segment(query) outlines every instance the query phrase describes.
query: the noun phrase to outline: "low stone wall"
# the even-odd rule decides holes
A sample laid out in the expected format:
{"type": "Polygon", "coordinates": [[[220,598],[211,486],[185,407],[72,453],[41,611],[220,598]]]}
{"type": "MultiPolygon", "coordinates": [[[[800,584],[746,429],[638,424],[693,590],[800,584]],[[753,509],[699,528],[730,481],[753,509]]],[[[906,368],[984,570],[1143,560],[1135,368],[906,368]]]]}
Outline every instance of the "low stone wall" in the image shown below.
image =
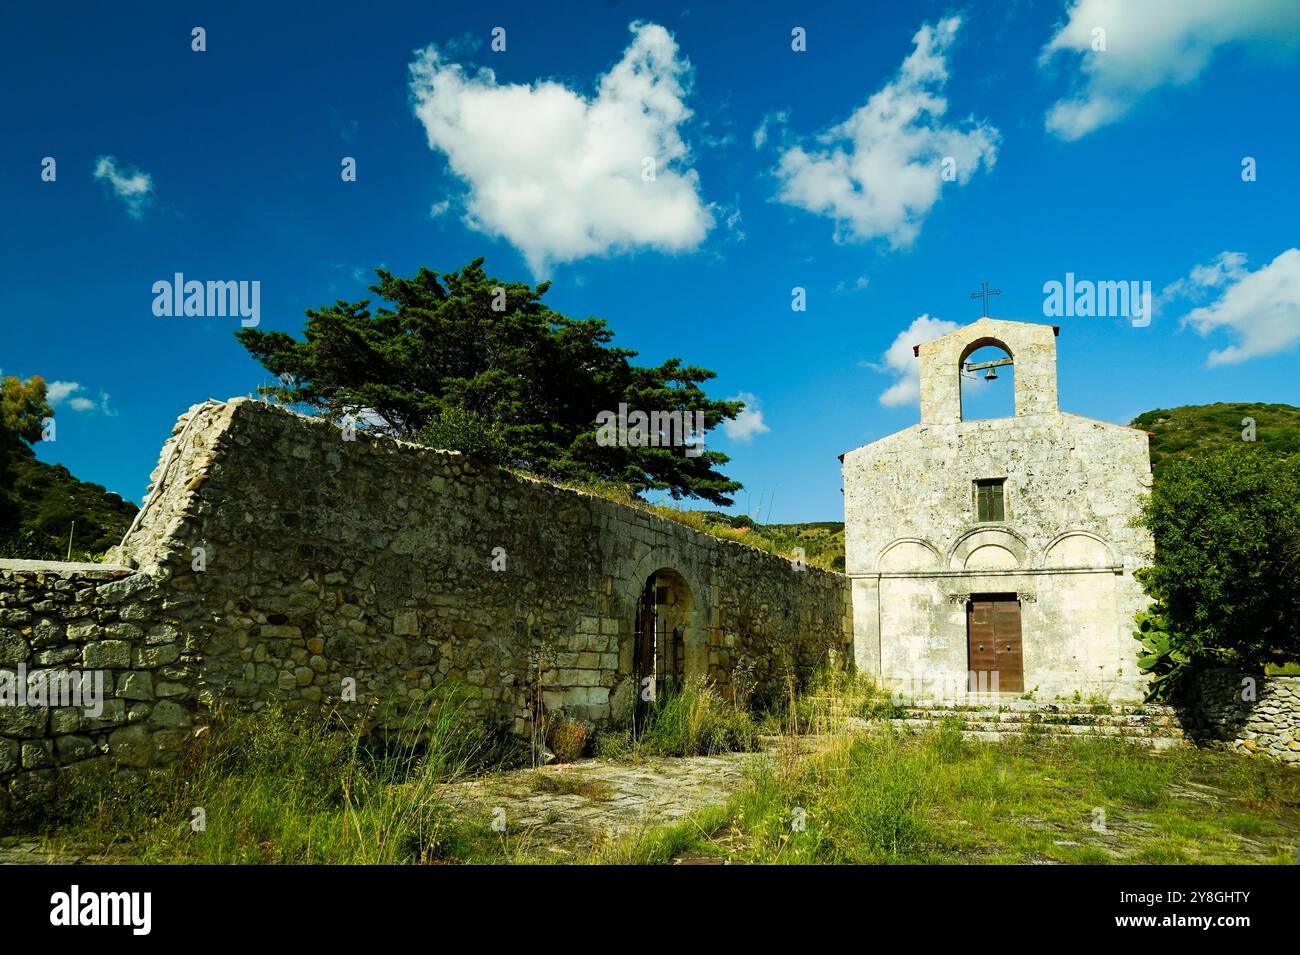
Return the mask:
{"type": "Polygon", "coordinates": [[[56,768],[73,765],[142,768],[167,760],[184,742],[191,722],[199,654],[192,638],[183,635],[194,611],[193,601],[164,595],[151,578],[122,567],[0,560],[0,799],[5,788],[21,800],[39,792],[54,780],[56,768]]]}
{"type": "Polygon", "coordinates": [[[5,569],[0,598],[0,667],[64,665],[103,669],[112,681],[112,708],[96,722],[0,709],[0,786],[74,762],[107,759],[135,768],[163,759],[191,721],[223,699],[254,710],[268,705],[322,711],[383,702],[409,706],[447,680],[461,686],[469,708],[483,720],[527,734],[536,715],[562,712],[596,722],[626,722],[635,704],[634,656],[639,606],[648,584],[661,598],[677,677],[709,679],[724,692],[758,700],[777,697],[829,659],[848,660],[851,639],[846,579],[742,544],[718,539],[647,512],[481,464],[462,455],[338,428],[261,402],[238,399],[196,406],[179,421],[152,477],[150,496],[110,567],[55,564],[5,569]]]}
{"type": "Polygon", "coordinates": [[[1226,669],[1204,672],[1196,678],[1181,712],[1186,733],[1199,745],[1215,746],[1270,757],[1300,768],[1300,676],[1267,676],[1226,669]]]}

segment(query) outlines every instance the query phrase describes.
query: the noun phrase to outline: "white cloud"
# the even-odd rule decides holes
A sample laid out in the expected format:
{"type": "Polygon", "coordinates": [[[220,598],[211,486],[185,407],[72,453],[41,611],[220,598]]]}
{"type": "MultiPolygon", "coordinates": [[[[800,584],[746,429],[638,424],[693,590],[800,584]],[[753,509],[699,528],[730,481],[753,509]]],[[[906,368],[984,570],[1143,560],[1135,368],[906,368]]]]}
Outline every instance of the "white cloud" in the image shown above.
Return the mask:
{"type": "Polygon", "coordinates": [[[1163,294],[1198,299],[1212,294],[1218,297],[1210,304],[1195,308],[1182,319],[1182,325],[1192,325],[1203,337],[1215,331],[1227,331],[1236,336],[1238,343],[1210,352],[1206,363],[1211,366],[1237,363],[1282,352],[1300,343],[1300,249],[1290,248],[1280,254],[1270,263],[1252,272],[1246,265],[1246,257],[1243,253],[1223,252],[1211,263],[1194,268],[1187,278],[1174,283],[1163,294]]]}
{"type": "Polygon", "coordinates": [[[1143,96],[1160,87],[1181,85],[1193,81],[1202,73],[1220,47],[1239,42],[1295,44],[1300,22],[1300,4],[1287,0],[1074,0],[1065,22],[1042,50],[1040,63],[1048,63],[1059,53],[1079,54],[1079,72],[1068,95],[1049,108],[1045,125],[1050,132],[1065,140],[1075,140],[1126,115],[1143,96]],[[1094,50],[1094,30],[1105,30],[1105,51],[1094,50]]]}
{"type": "Polygon", "coordinates": [[[843,294],[856,291],[864,291],[869,287],[870,279],[867,275],[861,275],[855,278],[851,283],[845,280],[840,280],[834,288],[834,292],[838,294],[843,294]]]}
{"type": "Polygon", "coordinates": [[[759,399],[752,393],[742,392],[727,400],[744,402],[746,408],[734,419],[723,420],[721,424],[725,434],[732,440],[741,443],[748,443],[757,435],[770,432],[770,428],[765,422],[759,399]]]}
{"type": "Polygon", "coordinates": [[[888,408],[919,403],[919,362],[913,350],[915,346],[934,340],[959,328],[957,322],[942,320],[923,314],[917,318],[896,337],[883,356],[881,362],[867,365],[877,371],[893,375],[896,379],[879,397],[880,403],[888,408]]]}
{"type": "MultiPolygon", "coordinates": [[[[962,20],[952,16],[933,26],[926,24],[913,36],[914,47],[895,76],[846,120],[817,136],[809,148],[797,144],[783,151],[775,173],[781,184],[777,197],[782,202],[835,220],[837,241],[862,241],[884,237],[893,248],[907,247],[916,239],[923,221],[938,200],[942,188],[944,158],[952,158],[954,181],[964,186],[977,170],[994,166],[1001,137],[997,129],[972,117],[959,125],[943,125],[948,101],[940,94],[948,78],[947,56],[962,20]]],[[[755,143],[760,146],[769,134],[765,123],[755,135],[755,143]]]]}
{"type": "Polygon", "coordinates": [[[778,111],[765,114],[752,135],[753,144],[756,149],[761,148],[765,145],[772,133],[770,131],[772,127],[783,128],[788,121],[790,115],[785,111],[778,111]]]}
{"type": "Polygon", "coordinates": [[[67,399],[74,393],[81,390],[83,386],[79,383],[55,380],[47,383],[46,388],[46,399],[53,406],[57,406],[67,399]]]}
{"type": "Polygon", "coordinates": [[[142,218],[144,212],[153,199],[153,184],[151,176],[138,168],[130,167],[118,167],[116,158],[112,156],[102,156],[97,159],[93,174],[95,179],[105,183],[111,191],[125,206],[129,216],[136,219],[142,218]]]}
{"type": "Polygon", "coordinates": [[[73,410],[83,413],[98,410],[107,416],[115,416],[116,412],[110,407],[108,394],[101,391],[98,400],[81,393],[85,391],[84,386],[76,382],[56,380],[46,384],[46,398],[50,405],[56,408],[65,403],[73,410]]]}
{"type": "Polygon", "coordinates": [[[442,200],[431,204],[429,211],[430,218],[438,218],[447,212],[450,207],[450,200],[442,200]]]}
{"type": "Polygon", "coordinates": [[[504,237],[521,251],[535,275],[542,278],[555,264],[644,247],[673,252],[695,249],[714,225],[713,214],[701,199],[697,173],[686,165],[690,157],[679,128],[693,115],[686,105],[693,70],[669,32],[659,25],[637,22],[630,25],[633,38],[619,62],[599,78],[594,98],[552,81],[501,85],[490,68],[469,72],[432,45],[419,52],[409,71],[414,112],[424,127],[430,147],[445,154],[451,171],[467,185],[465,223],[483,233],[504,237]],[[644,160],[654,160],[654,181],[643,181],[644,160]]]}

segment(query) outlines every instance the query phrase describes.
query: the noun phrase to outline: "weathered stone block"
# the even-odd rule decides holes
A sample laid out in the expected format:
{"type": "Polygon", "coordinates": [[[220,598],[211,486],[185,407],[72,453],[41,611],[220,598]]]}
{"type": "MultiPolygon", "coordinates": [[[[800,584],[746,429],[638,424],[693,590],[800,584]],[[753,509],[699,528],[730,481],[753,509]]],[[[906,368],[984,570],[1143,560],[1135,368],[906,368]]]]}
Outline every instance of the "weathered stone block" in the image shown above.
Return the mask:
{"type": "Polygon", "coordinates": [[[129,700],[154,700],[152,674],[146,671],[132,671],[119,674],[116,693],[119,697],[129,700]]]}
{"type": "Polygon", "coordinates": [[[110,734],[108,742],[109,754],[120,765],[135,768],[147,768],[152,762],[153,752],[152,737],[144,725],[134,725],[115,730],[110,734]]]}
{"type": "Polygon", "coordinates": [[[174,644],[164,644],[150,647],[135,647],[133,651],[133,667],[151,669],[171,664],[180,658],[180,647],[174,644]]]}
{"type": "Polygon", "coordinates": [[[0,738],[0,776],[8,775],[17,771],[21,768],[20,743],[16,740],[0,738]]]}
{"type": "Polygon", "coordinates": [[[54,764],[52,753],[52,744],[47,739],[38,741],[24,741],[21,745],[21,758],[22,768],[27,770],[47,768],[54,764]]]}
{"type": "Polygon", "coordinates": [[[102,700],[102,709],[98,716],[93,716],[86,712],[82,711],[82,730],[99,730],[120,725],[126,722],[126,701],[120,698],[102,700]]]}
{"type": "Polygon", "coordinates": [[[63,707],[52,711],[50,717],[50,734],[57,735],[75,733],[81,728],[82,720],[82,711],[76,707],[63,707]]]}
{"type": "Polygon", "coordinates": [[[65,735],[56,737],[54,742],[57,761],[61,764],[68,763],[88,758],[99,754],[98,747],[94,740],[89,737],[77,735],[65,735]]]}
{"type": "Polygon", "coordinates": [[[57,646],[66,642],[66,627],[62,624],[47,620],[42,620],[33,628],[30,637],[30,643],[33,648],[57,646]]]}
{"type": "Polygon", "coordinates": [[[106,639],[125,641],[134,643],[142,640],[144,635],[143,630],[135,624],[118,622],[105,625],[103,629],[106,639]]]}
{"type": "Polygon", "coordinates": [[[0,735],[15,737],[38,737],[44,735],[50,710],[44,707],[18,706],[0,706],[0,735]]]}
{"type": "Polygon", "coordinates": [[[101,640],[85,644],[82,653],[83,666],[87,669],[122,669],[131,666],[131,643],[119,640],[101,640]]]}
{"type": "Polygon", "coordinates": [[[149,721],[150,726],[155,728],[172,729],[189,726],[193,720],[190,712],[178,703],[171,701],[160,701],[153,708],[149,721]]]}
{"type": "Polygon", "coordinates": [[[81,648],[75,645],[68,645],[63,647],[39,651],[32,655],[32,663],[41,666],[55,666],[68,663],[81,657],[81,648]]]}
{"type": "Polygon", "coordinates": [[[283,639],[298,640],[302,635],[300,627],[286,624],[282,625],[262,624],[259,629],[260,636],[264,639],[283,639]]]}
{"type": "Polygon", "coordinates": [[[129,598],[142,593],[150,587],[151,581],[145,574],[137,574],[101,585],[97,589],[98,600],[105,604],[117,604],[129,598]]]}
{"type": "MultiPolygon", "coordinates": [[[[145,634],[145,642],[150,645],[174,643],[180,639],[180,632],[177,627],[170,624],[156,624],[148,628],[145,634]]],[[[224,648],[213,639],[212,646],[213,651],[216,652],[224,648]]]]}
{"type": "Polygon", "coordinates": [[[101,635],[103,628],[93,621],[82,622],[69,624],[67,628],[67,637],[69,641],[80,643],[96,639],[101,635]]]}
{"type": "Polygon", "coordinates": [[[0,629],[0,666],[14,666],[27,661],[29,652],[27,643],[18,631],[9,629],[0,629]]]}

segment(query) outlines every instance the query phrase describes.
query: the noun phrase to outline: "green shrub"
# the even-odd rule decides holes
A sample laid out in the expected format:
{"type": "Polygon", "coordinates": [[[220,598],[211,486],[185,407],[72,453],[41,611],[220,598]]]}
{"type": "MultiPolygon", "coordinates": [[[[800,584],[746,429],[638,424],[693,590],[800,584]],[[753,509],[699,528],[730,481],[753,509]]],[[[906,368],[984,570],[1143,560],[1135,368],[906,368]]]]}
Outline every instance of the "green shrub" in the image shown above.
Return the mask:
{"type": "Polygon", "coordinates": [[[1152,678],[1148,686],[1147,700],[1167,700],[1172,698],[1191,670],[1192,657],[1180,646],[1180,641],[1167,631],[1167,625],[1159,604],[1155,604],[1150,609],[1138,612],[1135,617],[1138,627],[1132,636],[1141,643],[1142,651],[1138,659],[1138,666],[1141,672],[1150,674],[1152,678]]]}
{"type": "MultiPolygon", "coordinates": [[[[1162,631],[1169,636],[1169,648],[1189,658],[1194,664],[1213,663],[1259,669],[1268,664],[1300,663],[1300,574],[1295,573],[1300,554],[1300,457],[1275,458],[1241,440],[1216,451],[1166,463],[1141,514],[1141,523],[1152,532],[1156,549],[1152,565],[1136,572],[1147,591],[1160,604],[1162,631]]],[[[1142,655],[1160,663],[1170,658],[1157,647],[1142,655]]]]}
{"type": "Polygon", "coordinates": [[[605,729],[597,732],[594,737],[592,746],[594,755],[603,759],[622,760],[629,758],[634,754],[634,745],[629,731],[625,729],[605,729]]]}
{"type": "Polygon", "coordinates": [[[429,421],[419,433],[419,442],[435,449],[459,451],[494,464],[503,465],[511,463],[510,446],[503,427],[492,420],[465,408],[450,406],[429,421]]]}
{"type": "Polygon", "coordinates": [[[715,753],[752,750],[758,733],[749,714],[724,701],[714,687],[705,680],[689,680],[681,691],[657,701],[648,714],[644,728],[637,742],[640,749],[648,753],[666,756],[710,755],[715,753]]]}

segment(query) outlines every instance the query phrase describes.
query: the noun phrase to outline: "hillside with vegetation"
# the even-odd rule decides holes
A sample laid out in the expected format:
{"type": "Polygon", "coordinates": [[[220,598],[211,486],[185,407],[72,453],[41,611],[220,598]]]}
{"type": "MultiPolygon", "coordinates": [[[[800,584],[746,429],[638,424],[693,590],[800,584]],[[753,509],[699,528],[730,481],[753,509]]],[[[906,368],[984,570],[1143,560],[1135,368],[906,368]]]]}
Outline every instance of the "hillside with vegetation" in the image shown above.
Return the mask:
{"type": "Polygon", "coordinates": [[[801,549],[805,560],[812,566],[844,572],[844,524],[840,522],[820,522],[781,524],[759,524],[746,515],[733,516],[714,511],[697,511],[706,529],[713,533],[746,543],[786,556],[796,556],[801,549]]]}
{"type": "Polygon", "coordinates": [[[46,397],[46,382],[38,375],[24,381],[11,375],[0,380],[0,557],[30,559],[55,559],[100,560],[107,549],[120,541],[137,510],[135,506],[97,484],[79,481],[64,467],[39,461],[31,446],[43,439],[46,422],[55,414],[46,397]]]}
{"type": "Polygon", "coordinates": [[[65,467],[38,461],[30,448],[12,445],[0,453],[0,557],[30,559],[67,559],[69,552],[69,535],[71,531],[71,555],[74,560],[99,560],[106,550],[120,541],[136,512],[136,506],[97,484],[78,480],[65,467]]]}
{"type": "Polygon", "coordinates": [[[1153,433],[1150,444],[1153,470],[1158,475],[1162,465],[1176,458],[1193,458],[1243,442],[1243,434],[1248,426],[1242,422],[1251,418],[1254,423],[1254,447],[1269,455],[1289,456],[1300,452],[1300,407],[1283,404],[1243,403],[1214,403],[1148,411],[1133,419],[1131,426],[1153,433]]]}

